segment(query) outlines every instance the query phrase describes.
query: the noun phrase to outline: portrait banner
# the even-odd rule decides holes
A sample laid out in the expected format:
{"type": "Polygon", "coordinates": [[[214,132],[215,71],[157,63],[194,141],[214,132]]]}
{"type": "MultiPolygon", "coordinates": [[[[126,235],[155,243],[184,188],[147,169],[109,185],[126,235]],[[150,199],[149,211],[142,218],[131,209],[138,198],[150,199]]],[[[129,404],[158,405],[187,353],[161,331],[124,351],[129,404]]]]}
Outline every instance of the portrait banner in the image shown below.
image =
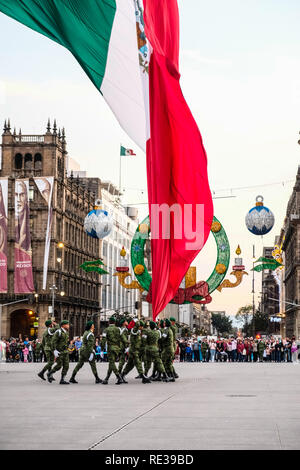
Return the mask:
{"type": "Polygon", "coordinates": [[[7,268],[8,246],[7,240],[8,230],[8,179],[4,179],[0,178],[0,293],[7,293],[7,268]]]}
{"type": "Polygon", "coordinates": [[[47,277],[49,256],[51,239],[51,234],[53,215],[53,211],[51,206],[53,190],[54,181],[54,177],[36,177],[34,179],[35,183],[48,206],[48,217],[46,234],[45,243],[44,257],[43,274],[43,288],[45,291],[47,284],[47,277]]]}
{"type": "Polygon", "coordinates": [[[34,288],[32,266],[32,255],[30,229],[29,204],[29,179],[16,179],[15,184],[15,251],[14,292],[17,294],[30,293],[34,292],[34,288]]]}

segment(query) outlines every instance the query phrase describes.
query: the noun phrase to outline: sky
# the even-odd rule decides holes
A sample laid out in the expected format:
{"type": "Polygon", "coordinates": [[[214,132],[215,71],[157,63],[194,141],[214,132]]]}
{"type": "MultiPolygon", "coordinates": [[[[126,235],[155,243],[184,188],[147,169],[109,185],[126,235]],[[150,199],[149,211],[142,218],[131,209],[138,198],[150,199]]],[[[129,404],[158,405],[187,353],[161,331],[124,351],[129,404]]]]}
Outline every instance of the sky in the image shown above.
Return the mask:
{"type": "MultiPolygon", "coordinates": [[[[252,303],[252,248],[254,244],[257,257],[261,255],[263,246],[273,246],[275,237],[283,225],[287,203],[293,187],[299,162],[300,148],[298,144],[300,124],[300,2],[296,0],[209,0],[178,0],[181,25],[180,69],[182,90],[198,124],[208,156],[208,168],[210,185],[214,195],[214,213],[225,228],[230,244],[233,264],[237,244],[241,246],[244,263],[249,274],[238,288],[213,293],[213,302],[207,306],[212,310],[224,310],[233,316],[241,306],[252,303]],[[245,214],[254,206],[256,195],[262,195],[266,206],[276,215],[274,229],[262,239],[251,234],[245,226],[245,214]]],[[[0,124],[10,116],[12,127],[21,128],[23,133],[40,134],[45,132],[47,120],[56,118],[59,126],[65,126],[69,154],[90,175],[119,184],[119,143],[135,150],[138,156],[122,160],[122,174],[123,202],[137,205],[141,218],[147,215],[147,191],[145,155],[124,133],[99,93],[67,50],[0,13],[0,124]]],[[[206,280],[215,266],[216,248],[212,236],[196,260],[198,280],[206,280]]],[[[255,299],[258,304],[261,288],[261,274],[255,274],[255,299]]]]}

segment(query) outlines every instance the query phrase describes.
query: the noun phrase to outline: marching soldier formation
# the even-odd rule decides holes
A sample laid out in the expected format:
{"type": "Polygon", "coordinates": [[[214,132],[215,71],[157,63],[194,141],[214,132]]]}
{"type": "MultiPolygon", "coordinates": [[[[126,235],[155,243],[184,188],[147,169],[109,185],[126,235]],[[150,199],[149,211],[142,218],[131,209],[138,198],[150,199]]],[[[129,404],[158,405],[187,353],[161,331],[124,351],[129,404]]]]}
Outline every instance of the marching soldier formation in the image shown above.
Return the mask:
{"type": "Polygon", "coordinates": [[[69,355],[68,351],[69,339],[69,320],[63,320],[59,326],[50,320],[45,321],[46,329],[43,336],[42,345],[48,362],[38,375],[42,380],[46,380],[44,375],[47,371],[47,379],[50,384],[55,380],[54,374],[61,369],[61,379],[59,383],[63,385],[78,383],[75,377],[84,364],[88,362],[97,384],[107,385],[113,372],[115,376],[117,385],[128,383],[125,378],[131,370],[135,368],[138,374],[136,379],[141,379],[143,384],[148,384],[155,381],[174,382],[178,377],[173,365],[175,355],[177,328],[175,318],[165,319],[158,322],[150,321],[148,325],[137,318],[128,323],[125,317],[117,322],[116,317],[110,317],[108,326],[103,333],[100,347],[107,350],[108,366],[107,374],[104,380],[100,379],[97,372],[95,357],[95,340],[94,331],[95,327],[93,321],[88,321],[83,334],[79,360],[73,371],[69,383],[66,379],[69,367],[69,355]],[[151,377],[147,375],[153,365],[151,377]]]}

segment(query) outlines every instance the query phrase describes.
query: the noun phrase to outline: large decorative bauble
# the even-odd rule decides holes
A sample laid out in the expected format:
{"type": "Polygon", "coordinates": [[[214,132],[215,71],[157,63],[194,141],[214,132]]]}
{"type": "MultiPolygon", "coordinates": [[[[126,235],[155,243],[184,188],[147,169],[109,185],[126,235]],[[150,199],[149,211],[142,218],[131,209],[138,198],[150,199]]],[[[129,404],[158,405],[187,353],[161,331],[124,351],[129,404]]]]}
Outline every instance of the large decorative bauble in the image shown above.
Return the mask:
{"type": "Polygon", "coordinates": [[[249,231],[255,235],[265,235],[270,232],[274,225],[275,219],[273,214],[271,210],[263,205],[263,196],[257,196],[256,201],[256,206],[251,209],[247,214],[245,220],[246,225],[249,231]]]}
{"type": "Polygon", "coordinates": [[[110,214],[106,211],[102,209],[93,209],[86,217],[84,223],[84,228],[86,233],[91,237],[101,239],[107,236],[111,232],[113,225],[113,220],[110,214]]]}

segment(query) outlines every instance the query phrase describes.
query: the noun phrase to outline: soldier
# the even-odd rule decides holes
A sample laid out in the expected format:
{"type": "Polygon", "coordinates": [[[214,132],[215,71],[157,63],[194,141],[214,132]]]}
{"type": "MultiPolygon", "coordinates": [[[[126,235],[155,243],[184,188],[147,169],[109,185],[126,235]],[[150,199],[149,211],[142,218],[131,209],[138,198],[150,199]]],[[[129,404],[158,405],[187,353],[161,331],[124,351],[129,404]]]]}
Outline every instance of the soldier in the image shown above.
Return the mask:
{"type": "Polygon", "coordinates": [[[60,384],[69,384],[69,382],[65,381],[65,377],[68,371],[69,367],[69,355],[68,351],[69,339],[69,320],[64,320],[60,322],[60,328],[56,330],[53,336],[52,341],[52,347],[54,351],[54,355],[56,359],[56,363],[52,369],[47,373],[48,382],[52,382],[54,373],[62,368],[62,372],[61,377],[60,384]]]}
{"type": "Polygon", "coordinates": [[[118,371],[120,375],[121,373],[126,361],[126,351],[129,345],[128,336],[129,333],[127,328],[128,324],[126,318],[122,318],[124,319],[119,320],[119,325],[120,333],[122,338],[120,355],[119,360],[119,364],[118,371]]]}
{"type": "MultiPolygon", "coordinates": [[[[54,356],[52,346],[52,339],[55,332],[58,328],[55,322],[51,320],[46,320],[45,324],[46,328],[45,332],[43,334],[42,343],[42,347],[44,351],[46,358],[47,362],[45,366],[42,370],[42,371],[37,374],[42,380],[46,380],[44,376],[45,371],[50,371],[54,363],[54,356]]],[[[55,380],[54,377],[53,380],[55,380]]]]}
{"type": "Polygon", "coordinates": [[[131,331],[130,339],[129,356],[128,361],[122,374],[121,375],[122,379],[126,384],[125,377],[135,366],[137,370],[139,375],[143,383],[151,383],[150,379],[144,375],[143,368],[140,359],[141,336],[141,332],[143,328],[138,320],[139,319],[134,319],[135,325],[131,331]]]}
{"type": "MultiPolygon", "coordinates": [[[[140,325],[141,327],[142,325],[143,329],[141,332],[141,344],[139,354],[139,358],[142,365],[143,367],[143,363],[145,366],[146,358],[146,351],[147,337],[146,332],[147,334],[147,328],[146,323],[145,323],[142,321],[140,321],[140,325]]],[[[139,374],[139,375],[134,378],[136,379],[143,379],[143,374],[139,374]]]]}
{"type": "MultiPolygon", "coordinates": [[[[175,354],[177,346],[176,342],[178,330],[176,323],[176,319],[174,317],[170,317],[171,326],[170,327],[172,330],[173,334],[173,338],[174,356],[173,363],[174,365],[175,354]]],[[[175,378],[179,378],[179,377],[175,370],[174,366],[173,364],[174,376],[175,378]]]]}
{"type": "Polygon", "coordinates": [[[170,327],[171,325],[170,320],[166,319],[164,323],[166,325],[162,331],[161,343],[162,345],[162,361],[164,365],[166,371],[168,375],[171,379],[171,381],[175,381],[173,363],[174,354],[174,350],[173,333],[170,327]]]}
{"type": "Polygon", "coordinates": [[[74,384],[79,383],[75,379],[77,372],[83,367],[84,363],[88,361],[90,365],[93,374],[95,378],[95,384],[102,383],[102,380],[98,376],[96,365],[94,348],[95,346],[95,340],[94,333],[95,327],[93,321],[88,321],[86,325],[84,335],[83,333],[82,345],[79,352],[80,356],[77,364],[73,371],[72,375],[69,382],[74,384]]]}
{"type": "Polygon", "coordinates": [[[123,383],[122,377],[118,371],[116,364],[117,359],[120,353],[121,348],[124,344],[124,340],[120,333],[120,329],[115,325],[116,321],[114,317],[109,318],[109,325],[102,335],[101,348],[103,351],[107,342],[107,354],[109,365],[107,375],[105,379],[101,383],[105,385],[108,384],[108,381],[112,372],[114,372],[117,378],[117,385],[123,383]]]}
{"type": "Polygon", "coordinates": [[[150,331],[149,329],[142,333],[146,336],[146,352],[145,373],[146,377],[150,369],[153,362],[154,366],[154,370],[158,372],[158,377],[151,377],[150,379],[154,381],[162,381],[169,382],[170,380],[167,375],[164,366],[160,357],[159,352],[158,342],[161,336],[161,332],[156,329],[157,325],[154,321],[150,321],[150,331]],[[163,378],[161,380],[161,374],[163,378]]]}

